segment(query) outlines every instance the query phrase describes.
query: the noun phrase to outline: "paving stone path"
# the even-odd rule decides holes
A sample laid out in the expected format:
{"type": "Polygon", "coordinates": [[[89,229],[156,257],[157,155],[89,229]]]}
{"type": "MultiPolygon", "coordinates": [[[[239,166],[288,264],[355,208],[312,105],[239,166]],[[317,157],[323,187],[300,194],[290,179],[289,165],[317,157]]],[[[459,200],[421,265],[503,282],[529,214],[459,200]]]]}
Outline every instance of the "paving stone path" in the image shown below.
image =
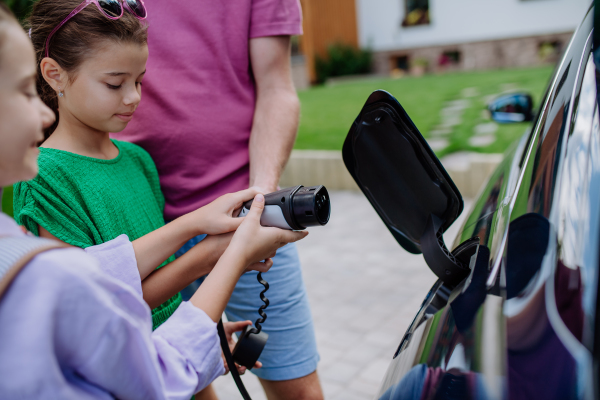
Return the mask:
{"type": "Polygon", "coordinates": [[[454,127],[460,125],[462,122],[462,115],[465,109],[470,106],[470,101],[466,99],[459,99],[446,102],[440,113],[441,122],[429,132],[428,142],[433,151],[441,151],[449,145],[448,135],[451,134],[454,127]]]}
{"type": "MultiPolygon", "coordinates": [[[[489,95],[481,96],[477,87],[464,88],[460,94],[460,98],[446,102],[440,113],[440,123],[431,130],[427,140],[433,151],[440,151],[449,146],[450,142],[449,137],[455,127],[461,124],[464,111],[471,106],[473,101],[479,104],[483,107],[488,104],[498,96],[503,93],[518,90],[517,84],[512,83],[499,84],[499,93],[489,95]]],[[[490,116],[488,110],[482,109],[481,115],[479,119],[480,123],[475,126],[473,130],[472,135],[468,140],[470,146],[475,147],[485,147],[490,145],[496,141],[496,133],[499,127],[498,124],[490,120],[490,116]]]]}
{"type": "Polygon", "coordinates": [[[484,122],[479,124],[474,127],[474,135],[469,140],[469,144],[474,147],[484,147],[489,145],[493,143],[496,139],[495,133],[498,129],[498,124],[494,122],[484,122]]]}
{"type": "MultiPolygon", "coordinates": [[[[318,369],[325,395],[327,400],[354,400],[373,399],[394,352],[426,293],[435,281],[435,277],[426,265],[421,255],[413,255],[405,251],[398,245],[361,192],[332,192],[331,196],[332,212],[330,223],[324,228],[311,228],[309,236],[298,244],[305,282],[312,310],[321,360],[318,369]]],[[[237,400],[241,398],[231,377],[227,375],[216,380],[214,386],[221,400],[237,400]]],[[[257,378],[248,372],[242,377],[253,399],[266,400],[257,378]]],[[[465,201],[465,211],[445,235],[446,243],[450,246],[470,206],[470,202],[465,201]]]]}

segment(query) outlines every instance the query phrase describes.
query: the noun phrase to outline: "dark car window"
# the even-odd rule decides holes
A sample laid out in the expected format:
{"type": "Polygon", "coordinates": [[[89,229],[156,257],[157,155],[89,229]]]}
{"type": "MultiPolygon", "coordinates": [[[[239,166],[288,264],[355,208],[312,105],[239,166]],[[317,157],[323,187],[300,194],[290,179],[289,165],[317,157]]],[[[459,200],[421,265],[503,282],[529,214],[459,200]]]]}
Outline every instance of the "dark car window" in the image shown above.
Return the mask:
{"type": "Polygon", "coordinates": [[[526,165],[522,181],[511,216],[512,220],[528,212],[536,212],[548,218],[552,204],[560,158],[565,142],[565,130],[569,128],[570,107],[574,102],[572,97],[578,95],[583,73],[589,52],[589,37],[592,29],[593,13],[588,13],[587,17],[582,24],[572,41],[561,67],[557,70],[557,74],[554,79],[555,87],[548,93],[532,136],[533,146],[526,165]]]}
{"type": "Polygon", "coordinates": [[[596,94],[595,66],[591,54],[587,60],[582,82],[573,117],[572,128],[566,144],[565,155],[556,200],[558,202],[556,235],[558,244],[558,258],[555,271],[554,290],[556,306],[561,319],[572,334],[592,350],[598,267],[599,220],[600,190],[600,147],[598,110],[596,94]]]}
{"type": "MultiPolygon", "coordinates": [[[[559,209],[554,203],[559,198],[556,189],[560,179],[568,174],[561,174],[564,153],[569,148],[568,143],[576,127],[580,131],[582,122],[577,119],[580,115],[589,114],[589,101],[585,104],[587,97],[582,97],[582,93],[588,93],[590,81],[588,76],[585,85],[583,83],[590,53],[591,35],[593,24],[593,13],[589,12],[571,41],[563,60],[557,69],[544,99],[529,141],[530,145],[528,150],[524,151],[524,159],[521,170],[522,178],[518,189],[512,200],[512,207],[509,220],[514,221],[523,215],[536,213],[550,221],[550,232],[556,232],[560,224],[556,215],[559,209]],[[584,85],[584,90],[580,89],[584,85]]],[[[522,280],[524,276],[535,277],[535,271],[525,274],[515,271],[505,271],[505,276],[515,276],[522,280]]],[[[527,287],[527,282],[519,282],[519,287],[523,288],[527,287]]],[[[550,242],[549,249],[557,248],[550,242]]],[[[591,122],[586,129],[591,130],[591,122]]],[[[512,293],[515,297],[519,293],[512,293]]]]}
{"type": "Polygon", "coordinates": [[[590,37],[593,25],[593,13],[589,12],[571,41],[561,65],[557,69],[555,76],[543,102],[530,140],[531,144],[529,151],[525,151],[521,183],[516,195],[510,217],[510,222],[527,213],[537,213],[549,219],[552,225],[553,220],[550,216],[555,198],[555,191],[561,168],[560,162],[571,132],[575,127],[577,120],[580,110],[581,87],[590,52],[590,37]]]}
{"type": "Polygon", "coordinates": [[[539,213],[547,218],[551,209],[560,159],[565,141],[566,130],[572,129],[572,123],[566,119],[574,116],[577,108],[579,92],[588,55],[590,51],[590,36],[593,26],[593,11],[590,7],[582,23],[574,35],[551,79],[530,132],[522,138],[491,177],[488,184],[477,201],[470,215],[455,242],[455,246],[472,237],[478,237],[481,244],[487,245],[491,250],[490,267],[493,267],[490,282],[494,282],[498,272],[502,233],[506,230],[509,222],[529,212],[539,213]],[[522,176],[517,193],[512,193],[520,175],[522,176]],[[507,212],[505,208],[510,208],[510,217],[507,212]]]}
{"type": "Polygon", "coordinates": [[[592,136],[597,136],[597,109],[595,97],[595,70],[590,54],[593,13],[590,12],[575,35],[548,91],[530,140],[530,151],[524,158],[521,182],[512,206],[503,275],[506,288],[506,300],[504,306],[506,325],[510,398],[528,398],[524,394],[536,393],[539,398],[558,399],[574,398],[573,387],[577,386],[577,358],[567,336],[585,340],[587,327],[595,309],[597,258],[600,193],[596,197],[590,196],[592,190],[600,191],[600,172],[596,182],[592,183],[592,166],[599,161],[600,152],[594,149],[592,136]],[[589,296],[589,313],[586,308],[586,296],[589,296]],[[586,255],[592,262],[586,263],[583,259],[586,255]],[[590,189],[592,184],[599,189],[590,189]]]}
{"type": "Polygon", "coordinates": [[[479,237],[481,243],[489,247],[491,251],[490,265],[492,272],[489,283],[494,284],[499,270],[503,236],[507,229],[509,222],[528,212],[536,212],[547,217],[551,206],[551,195],[554,190],[554,176],[557,170],[557,164],[562,150],[560,146],[564,137],[564,129],[568,126],[567,117],[575,89],[580,85],[581,77],[579,73],[582,56],[588,52],[587,45],[593,22],[593,12],[589,11],[573,38],[566,51],[563,59],[556,69],[541,103],[530,133],[523,137],[495,172],[474,207],[474,211],[466,221],[461,233],[457,238],[455,245],[474,236],[479,237]],[[518,183],[522,174],[522,181],[518,183]]]}
{"type": "MultiPolygon", "coordinates": [[[[541,230],[547,220],[548,243],[534,241],[547,234],[531,234],[522,229],[522,238],[509,234],[507,257],[504,272],[507,294],[504,311],[507,319],[507,341],[509,369],[514,374],[517,368],[536,366],[543,378],[519,382],[512,376],[511,392],[528,385],[540,389],[552,389],[548,394],[560,392],[546,375],[556,373],[563,377],[561,383],[568,377],[574,378],[582,348],[581,343],[592,349],[594,332],[600,234],[600,138],[596,92],[595,66],[590,54],[593,13],[590,12],[577,32],[553,81],[555,85],[548,92],[531,138],[530,152],[524,159],[522,180],[516,196],[510,217],[511,225],[522,222],[523,215],[529,219],[526,223],[527,228],[541,230]],[[546,367],[545,357],[553,358],[554,368],[546,367]],[[517,244],[511,242],[512,235],[516,237],[517,244]],[[530,246],[527,240],[527,235],[532,236],[530,246]]],[[[559,387],[574,387],[574,382],[559,387]]]]}

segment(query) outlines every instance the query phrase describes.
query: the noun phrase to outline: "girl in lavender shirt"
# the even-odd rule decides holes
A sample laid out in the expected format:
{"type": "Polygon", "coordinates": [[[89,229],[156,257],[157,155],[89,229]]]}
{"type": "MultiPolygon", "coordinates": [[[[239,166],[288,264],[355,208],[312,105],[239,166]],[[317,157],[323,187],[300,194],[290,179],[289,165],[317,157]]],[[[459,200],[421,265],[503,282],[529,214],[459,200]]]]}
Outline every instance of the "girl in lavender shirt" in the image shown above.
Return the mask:
{"type": "MultiPolygon", "coordinates": [[[[269,257],[283,244],[301,239],[305,233],[260,227],[260,215],[264,206],[264,197],[259,194],[255,198],[251,212],[240,225],[227,248],[200,289],[189,302],[183,302],[170,319],[153,332],[150,311],[142,297],[140,274],[133,245],[124,235],[100,245],[87,247],[85,251],[75,248],[51,250],[34,257],[15,279],[0,300],[0,399],[34,399],[43,398],[78,399],[187,399],[224,372],[215,324],[220,317],[238,278],[247,268],[266,259],[263,268],[270,268],[269,257]]],[[[54,115],[40,100],[36,92],[36,65],[34,53],[28,38],[4,6],[0,2],[0,187],[21,180],[32,179],[37,173],[37,143],[44,138],[42,131],[54,122],[54,115]]],[[[7,216],[0,213],[0,237],[22,237],[25,233],[7,216]]]]}

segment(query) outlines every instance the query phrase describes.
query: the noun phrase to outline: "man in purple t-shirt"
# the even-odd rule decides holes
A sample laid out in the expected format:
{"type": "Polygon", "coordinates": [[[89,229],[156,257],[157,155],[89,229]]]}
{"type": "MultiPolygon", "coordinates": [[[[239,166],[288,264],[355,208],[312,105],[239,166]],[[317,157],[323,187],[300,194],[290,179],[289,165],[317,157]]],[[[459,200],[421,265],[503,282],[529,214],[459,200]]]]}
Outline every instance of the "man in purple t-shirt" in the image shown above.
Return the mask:
{"type": "MultiPolygon", "coordinates": [[[[129,127],[115,137],[137,143],[149,152],[156,163],[166,203],[165,219],[169,221],[206,204],[223,194],[258,185],[266,192],[275,191],[294,142],[299,118],[299,102],[291,79],[290,56],[290,35],[302,34],[300,0],[244,0],[210,1],[182,0],[175,2],[144,0],[148,9],[150,55],[143,85],[143,99],[129,127]]],[[[259,377],[269,399],[319,399],[323,397],[316,371],[318,359],[314,331],[296,248],[291,244],[279,250],[272,268],[264,277],[272,285],[267,295],[271,303],[264,329],[271,336],[261,357],[264,367],[253,372],[259,377]]],[[[256,320],[262,286],[257,282],[255,274],[247,273],[241,279],[227,309],[228,318],[235,320],[256,320]]],[[[181,249],[180,255],[202,239],[196,238],[181,249]]],[[[200,398],[216,398],[210,389],[200,398]]]]}

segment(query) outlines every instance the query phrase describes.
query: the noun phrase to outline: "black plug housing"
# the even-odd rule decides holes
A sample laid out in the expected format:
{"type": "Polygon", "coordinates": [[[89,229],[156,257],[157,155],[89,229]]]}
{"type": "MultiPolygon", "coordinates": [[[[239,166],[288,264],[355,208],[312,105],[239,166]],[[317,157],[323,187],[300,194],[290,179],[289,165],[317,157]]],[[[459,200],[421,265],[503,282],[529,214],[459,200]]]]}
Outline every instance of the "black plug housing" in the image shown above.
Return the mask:
{"type": "Polygon", "coordinates": [[[259,332],[250,326],[246,326],[240,335],[232,354],[234,361],[238,364],[244,366],[248,369],[252,369],[260,356],[266,344],[269,335],[262,331],[259,332]]]}

